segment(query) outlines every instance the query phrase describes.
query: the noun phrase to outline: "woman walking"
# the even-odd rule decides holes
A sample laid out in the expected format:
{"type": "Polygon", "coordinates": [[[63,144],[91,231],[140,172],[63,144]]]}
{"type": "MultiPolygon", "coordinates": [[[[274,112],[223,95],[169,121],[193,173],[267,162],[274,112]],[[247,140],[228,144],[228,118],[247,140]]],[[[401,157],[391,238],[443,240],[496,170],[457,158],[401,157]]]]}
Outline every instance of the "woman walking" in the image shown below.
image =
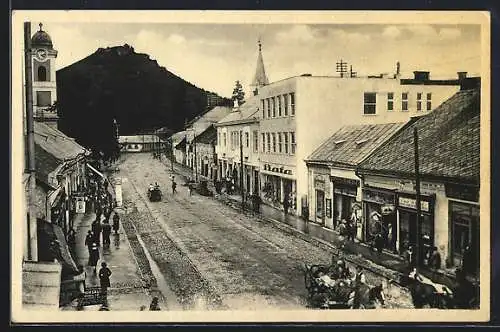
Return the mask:
{"type": "Polygon", "coordinates": [[[95,275],[96,271],[96,266],[98,261],[100,257],[99,249],[96,242],[93,242],[92,245],[89,258],[89,266],[93,267],[94,273],[95,275]]]}

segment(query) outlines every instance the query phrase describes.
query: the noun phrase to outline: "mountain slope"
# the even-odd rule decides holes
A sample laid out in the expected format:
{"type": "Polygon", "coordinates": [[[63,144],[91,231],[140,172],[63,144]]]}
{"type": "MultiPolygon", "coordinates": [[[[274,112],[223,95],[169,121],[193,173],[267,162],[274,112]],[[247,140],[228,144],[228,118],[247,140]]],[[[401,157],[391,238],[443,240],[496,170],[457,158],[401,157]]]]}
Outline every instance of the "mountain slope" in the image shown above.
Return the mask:
{"type": "MultiPolygon", "coordinates": [[[[119,125],[120,135],[128,135],[163,127],[176,131],[181,130],[186,120],[188,121],[214,105],[207,105],[207,100],[214,104],[213,94],[197,87],[159,66],[155,60],[151,60],[148,55],[136,53],[133,48],[126,44],[122,46],[101,48],[87,57],[69,66],[57,71],[58,102],[57,107],[60,118],[59,129],[68,135],[74,137],[82,145],[105,152],[112,148],[112,139],[114,134],[113,119],[115,117],[119,125]],[[212,98],[206,98],[208,93],[212,98]]],[[[215,103],[232,105],[229,99],[216,98],[215,103]]]]}

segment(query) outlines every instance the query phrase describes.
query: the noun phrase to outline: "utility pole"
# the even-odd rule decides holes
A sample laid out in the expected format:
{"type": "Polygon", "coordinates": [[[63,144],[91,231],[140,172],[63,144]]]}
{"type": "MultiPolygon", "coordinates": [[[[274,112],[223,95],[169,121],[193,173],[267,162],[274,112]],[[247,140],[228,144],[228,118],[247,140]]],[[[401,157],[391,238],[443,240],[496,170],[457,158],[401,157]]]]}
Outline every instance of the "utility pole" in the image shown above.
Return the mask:
{"type": "MultiPolygon", "coordinates": [[[[171,168],[171,171],[173,174],[174,170],[174,150],[173,141],[171,137],[170,137],[169,141],[170,149],[171,168]]],[[[167,145],[166,148],[167,150],[167,145]]]]}
{"type": "Polygon", "coordinates": [[[26,118],[27,138],[26,142],[27,146],[27,168],[29,176],[28,201],[28,211],[29,219],[27,224],[28,242],[28,255],[27,259],[30,261],[38,261],[37,230],[37,225],[35,201],[36,183],[35,151],[34,130],[33,104],[32,71],[31,37],[31,22],[24,22],[24,40],[25,62],[25,83],[26,113],[26,118]]]}
{"type": "Polygon", "coordinates": [[[415,251],[416,267],[420,266],[421,253],[420,238],[421,220],[420,187],[419,161],[418,140],[418,132],[416,126],[414,129],[414,146],[415,168],[415,180],[416,202],[416,213],[417,211],[416,220],[416,246],[415,251]]]}
{"type": "Polygon", "coordinates": [[[244,211],[245,201],[245,197],[243,185],[243,130],[240,130],[239,134],[240,148],[240,187],[242,199],[242,208],[244,211]]]}
{"type": "Polygon", "coordinates": [[[193,135],[194,153],[194,161],[195,179],[196,184],[198,181],[197,162],[197,154],[196,137],[196,132],[194,126],[193,129],[193,135]]]}

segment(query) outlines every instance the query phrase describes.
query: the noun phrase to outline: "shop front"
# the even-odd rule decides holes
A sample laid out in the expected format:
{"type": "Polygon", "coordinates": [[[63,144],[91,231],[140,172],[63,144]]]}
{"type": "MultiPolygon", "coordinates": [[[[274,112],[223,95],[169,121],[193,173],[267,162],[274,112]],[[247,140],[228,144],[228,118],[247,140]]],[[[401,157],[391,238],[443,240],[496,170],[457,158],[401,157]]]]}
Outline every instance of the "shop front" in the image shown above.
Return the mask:
{"type": "Polygon", "coordinates": [[[425,260],[426,255],[430,253],[434,244],[434,209],[435,195],[421,195],[420,199],[421,215],[419,224],[417,223],[416,198],[416,194],[406,193],[398,193],[397,198],[397,209],[399,217],[399,253],[403,255],[411,246],[413,254],[418,247],[419,251],[419,265],[428,263],[425,260]]]}
{"type": "Polygon", "coordinates": [[[263,201],[280,209],[283,209],[285,200],[287,201],[289,214],[296,214],[297,205],[296,192],[296,181],[293,176],[293,170],[283,166],[275,166],[268,164],[264,164],[260,171],[254,174],[254,176],[261,174],[261,189],[262,193],[261,196],[263,201]]]}
{"type": "Polygon", "coordinates": [[[383,248],[393,251],[396,251],[397,232],[397,217],[395,211],[389,207],[395,206],[396,199],[396,195],[395,191],[386,189],[378,188],[364,187],[362,193],[364,222],[363,223],[363,241],[370,243],[374,240],[376,235],[381,234],[383,241],[383,248]]]}
{"type": "Polygon", "coordinates": [[[330,176],[330,179],[333,184],[333,228],[336,228],[342,220],[349,221],[352,219],[355,206],[358,188],[361,183],[357,180],[350,179],[334,176],[330,176]]]}
{"type": "Polygon", "coordinates": [[[327,184],[326,175],[319,174],[314,176],[314,201],[315,205],[314,210],[314,221],[320,225],[325,226],[326,220],[327,218],[331,218],[331,199],[329,202],[330,207],[328,208],[330,216],[327,215],[326,197],[325,192],[328,188],[327,189],[327,184]]]}

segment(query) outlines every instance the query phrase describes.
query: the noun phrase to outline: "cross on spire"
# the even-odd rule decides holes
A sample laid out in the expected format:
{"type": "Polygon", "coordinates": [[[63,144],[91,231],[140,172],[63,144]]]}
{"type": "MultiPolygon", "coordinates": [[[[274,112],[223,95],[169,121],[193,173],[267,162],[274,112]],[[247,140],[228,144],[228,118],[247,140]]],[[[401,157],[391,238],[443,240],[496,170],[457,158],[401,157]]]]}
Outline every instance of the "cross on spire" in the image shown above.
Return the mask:
{"type": "Polygon", "coordinates": [[[40,30],[41,32],[42,30],[42,26],[44,25],[40,22],[39,24],[40,30]]]}
{"type": "Polygon", "coordinates": [[[262,48],[262,46],[260,38],[259,38],[258,42],[259,52],[261,52],[262,48]]]}

